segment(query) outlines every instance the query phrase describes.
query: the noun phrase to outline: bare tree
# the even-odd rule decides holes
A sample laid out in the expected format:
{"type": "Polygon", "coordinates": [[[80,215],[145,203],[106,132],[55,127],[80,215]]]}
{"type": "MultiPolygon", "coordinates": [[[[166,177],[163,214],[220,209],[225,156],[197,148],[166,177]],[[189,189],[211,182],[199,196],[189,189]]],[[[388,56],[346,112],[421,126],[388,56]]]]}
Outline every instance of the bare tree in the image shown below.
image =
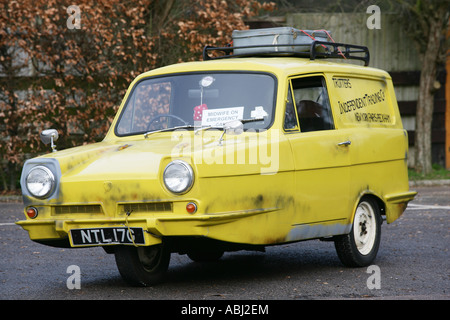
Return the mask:
{"type": "Polygon", "coordinates": [[[431,148],[432,144],[431,136],[432,130],[432,120],[434,105],[434,94],[441,85],[436,81],[437,73],[437,66],[444,61],[449,45],[448,39],[446,39],[446,31],[449,25],[449,18],[450,12],[448,0],[423,0],[419,1],[411,0],[394,0],[400,4],[401,13],[401,18],[407,31],[417,44],[420,58],[422,63],[419,92],[416,115],[415,144],[415,170],[426,175],[432,171],[432,152],[431,148]]]}

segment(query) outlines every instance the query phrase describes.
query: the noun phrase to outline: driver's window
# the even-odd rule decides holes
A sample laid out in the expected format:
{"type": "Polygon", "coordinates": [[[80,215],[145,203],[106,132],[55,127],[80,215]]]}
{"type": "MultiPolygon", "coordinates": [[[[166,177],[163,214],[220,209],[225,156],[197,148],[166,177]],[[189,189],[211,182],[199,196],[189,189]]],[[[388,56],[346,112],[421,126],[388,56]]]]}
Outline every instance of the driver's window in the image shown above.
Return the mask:
{"type": "MultiPolygon", "coordinates": [[[[326,130],[334,129],[334,124],[324,78],[320,76],[296,78],[290,81],[290,85],[292,89],[292,98],[288,98],[286,109],[286,114],[289,114],[288,110],[293,108],[300,127],[300,131],[303,132],[326,130]],[[293,107],[290,106],[289,99],[293,99],[293,107]]],[[[285,130],[287,130],[287,123],[285,119],[285,130]]]]}

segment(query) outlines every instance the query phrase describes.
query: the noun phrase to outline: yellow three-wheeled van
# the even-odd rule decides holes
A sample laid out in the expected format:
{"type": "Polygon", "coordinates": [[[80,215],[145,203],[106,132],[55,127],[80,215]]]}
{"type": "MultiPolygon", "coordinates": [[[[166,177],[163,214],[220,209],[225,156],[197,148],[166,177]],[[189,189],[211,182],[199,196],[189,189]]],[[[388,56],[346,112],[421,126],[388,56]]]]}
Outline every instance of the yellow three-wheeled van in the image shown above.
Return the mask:
{"type": "Polygon", "coordinates": [[[367,67],[369,56],[368,48],[322,41],[288,45],[270,40],[268,44],[254,44],[220,48],[204,47],[204,61],[176,64],[141,74],[131,84],[107,135],[102,142],[56,152],[55,142],[58,134],[55,130],[44,130],[42,140],[51,143],[55,151],[25,162],[21,179],[26,220],[16,222],[28,232],[31,240],[50,246],[75,248],[101,246],[109,253],[115,254],[118,269],[125,280],[134,285],[151,285],[161,281],[168,267],[171,253],[186,254],[195,261],[219,259],[226,250],[261,250],[268,246],[310,239],[334,239],[338,257],[347,266],[368,266],[375,258],[380,244],[380,225],[384,219],[390,224],[401,215],[416,193],[409,190],[407,171],[408,141],[407,132],[403,129],[391,79],[387,72],[367,67]],[[362,60],[364,67],[343,60],[362,60]]]}

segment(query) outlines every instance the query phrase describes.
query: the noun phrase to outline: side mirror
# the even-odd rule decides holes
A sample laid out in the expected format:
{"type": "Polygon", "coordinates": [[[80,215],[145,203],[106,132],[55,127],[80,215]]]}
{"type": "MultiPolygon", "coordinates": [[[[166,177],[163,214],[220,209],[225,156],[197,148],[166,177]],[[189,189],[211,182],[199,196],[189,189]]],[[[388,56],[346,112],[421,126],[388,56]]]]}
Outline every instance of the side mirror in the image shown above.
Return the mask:
{"type": "Polygon", "coordinates": [[[234,135],[239,135],[243,133],[243,122],[239,120],[235,120],[227,122],[223,125],[223,132],[219,140],[219,146],[222,146],[223,138],[225,134],[234,135]]]}
{"type": "Polygon", "coordinates": [[[58,138],[59,137],[58,133],[56,129],[49,129],[42,131],[40,134],[41,141],[46,145],[50,143],[51,145],[52,151],[54,152],[56,151],[56,147],[54,144],[54,143],[58,138]]]}

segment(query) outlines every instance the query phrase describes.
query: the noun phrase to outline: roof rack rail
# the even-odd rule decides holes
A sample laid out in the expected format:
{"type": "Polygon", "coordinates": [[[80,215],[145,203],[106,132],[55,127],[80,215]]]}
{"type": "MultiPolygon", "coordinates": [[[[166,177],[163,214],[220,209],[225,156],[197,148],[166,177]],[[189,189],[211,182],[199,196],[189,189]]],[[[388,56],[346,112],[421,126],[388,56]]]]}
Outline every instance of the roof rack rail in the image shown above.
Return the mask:
{"type": "Polygon", "coordinates": [[[203,50],[203,59],[206,60],[255,56],[292,56],[304,58],[309,58],[314,61],[317,58],[336,58],[354,60],[359,60],[364,62],[364,66],[369,66],[370,54],[368,48],[364,46],[340,43],[320,41],[315,40],[311,44],[308,51],[293,51],[293,47],[305,47],[305,44],[284,44],[262,45],[239,46],[234,47],[230,46],[222,47],[205,46],[203,50]],[[255,52],[233,54],[234,49],[268,49],[255,52]],[[216,56],[212,56],[208,53],[213,51],[222,52],[222,55],[216,56]],[[279,47],[288,47],[288,50],[283,50],[279,47]]]}

